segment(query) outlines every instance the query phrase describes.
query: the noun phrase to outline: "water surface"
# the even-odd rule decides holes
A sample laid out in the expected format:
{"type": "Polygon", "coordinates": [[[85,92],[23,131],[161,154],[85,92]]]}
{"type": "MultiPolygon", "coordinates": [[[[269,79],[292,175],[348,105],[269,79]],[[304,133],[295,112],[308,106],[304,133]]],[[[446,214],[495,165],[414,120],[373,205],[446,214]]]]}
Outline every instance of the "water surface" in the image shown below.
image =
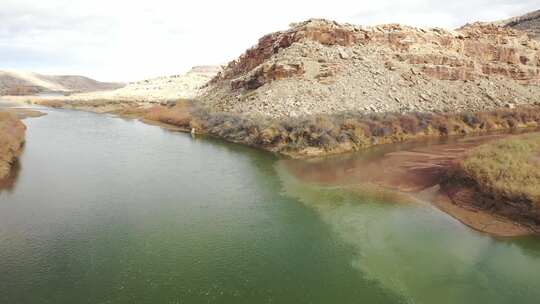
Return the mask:
{"type": "Polygon", "coordinates": [[[536,303],[540,296],[540,242],[536,239],[499,240],[474,232],[434,209],[420,205],[399,204],[318,184],[302,182],[294,178],[277,158],[267,153],[208,139],[193,139],[188,135],[167,131],[140,123],[97,114],[59,110],[48,110],[49,115],[24,121],[28,125],[27,142],[13,187],[0,192],[0,303],[488,303],[536,303]]]}

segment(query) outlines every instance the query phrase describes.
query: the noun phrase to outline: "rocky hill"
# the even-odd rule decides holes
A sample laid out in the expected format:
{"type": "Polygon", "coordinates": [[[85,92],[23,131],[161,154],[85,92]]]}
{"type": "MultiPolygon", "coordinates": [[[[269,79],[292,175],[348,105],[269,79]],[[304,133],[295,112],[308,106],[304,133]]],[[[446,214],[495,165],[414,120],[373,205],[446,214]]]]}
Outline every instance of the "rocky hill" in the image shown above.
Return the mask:
{"type": "Polygon", "coordinates": [[[63,99],[75,102],[78,101],[94,101],[98,100],[107,101],[130,101],[153,102],[160,102],[169,100],[186,99],[193,99],[197,94],[199,89],[217,74],[222,69],[217,66],[199,66],[193,68],[185,74],[166,76],[139,81],[130,83],[124,87],[116,90],[101,91],[77,94],[70,95],[63,99]]]}
{"type": "Polygon", "coordinates": [[[524,32],[501,26],[477,23],[452,31],[436,28],[425,29],[392,24],[368,27],[345,24],[324,20],[311,20],[293,25],[289,30],[270,34],[261,38],[257,45],[229,64],[206,87],[199,99],[214,110],[278,118],[313,114],[358,111],[365,113],[400,112],[447,112],[482,111],[503,107],[511,108],[521,104],[531,104],[540,101],[540,42],[532,39],[524,32]]]}
{"type": "Polygon", "coordinates": [[[48,92],[87,92],[101,90],[108,90],[120,88],[124,84],[101,82],[83,76],[71,75],[61,75],[57,76],[43,75],[29,72],[13,71],[0,71],[0,95],[29,95],[48,92]]]}
{"type": "Polygon", "coordinates": [[[517,17],[502,21],[501,20],[498,24],[511,28],[527,32],[536,39],[540,40],[540,10],[539,10],[517,17]]]}

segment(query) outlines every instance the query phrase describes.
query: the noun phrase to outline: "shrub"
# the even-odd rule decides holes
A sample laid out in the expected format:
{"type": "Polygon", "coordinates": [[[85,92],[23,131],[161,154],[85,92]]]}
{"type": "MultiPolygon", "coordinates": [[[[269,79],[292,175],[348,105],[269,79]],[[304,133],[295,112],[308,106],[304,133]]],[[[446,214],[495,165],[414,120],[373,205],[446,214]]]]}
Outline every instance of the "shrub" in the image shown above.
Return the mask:
{"type": "Polygon", "coordinates": [[[463,122],[472,128],[475,128],[479,126],[481,122],[480,122],[479,118],[475,114],[468,112],[466,113],[461,114],[461,118],[463,122]]]}
{"type": "Polygon", "coordinates": [[[401,128],[405,134],[416,134],[421,132],[422,131],[420,125],[419,120],[414,116],[406,114],[406,115],[401,116],[399,119],[399,124],[401,128]]]}
{"type": "Polygon", "coordinates": [[[145,118],[151,120],[173,125],[181,127],[189,127],[192,119],[192,116],[187,107],[181,106],[177,106],[170,108],[160,106],[156,106],[148,110],[147,115],[146,113],[145,118]]]}
{"type": "Polygon", "coordinates": [[[284,119],[276,119],[246,116],[239,114],[212,112],[202,107],[198,107],[184,101],[171,108],[163,107],[156,107],[149,110],[147,114],[147,118],[184,127],[194,128],[198,131],[227,140],[254,146],[260,146],[273,151],[291,150],[296,151],[309,147],[313,147],[328,150],[335,148],[338,144],[350,142],[355,149],[369,146],[383,142],[392,142],[426,134],[431,135],[448,135],[462,134],[474,131],[487,131],[499,128],[518,127],[524,124],[540,122],[540,112],[529,108],[508,109],[482,113],[439,114],[423,113],[412,113],[403,115],[395,114],[377,114],[367,115],[357,112],[350,112],[331,115],[318,115],[302,117],[291,117],[284,119]],[[426,131],[431,130],[431,134],[426,131]]]}

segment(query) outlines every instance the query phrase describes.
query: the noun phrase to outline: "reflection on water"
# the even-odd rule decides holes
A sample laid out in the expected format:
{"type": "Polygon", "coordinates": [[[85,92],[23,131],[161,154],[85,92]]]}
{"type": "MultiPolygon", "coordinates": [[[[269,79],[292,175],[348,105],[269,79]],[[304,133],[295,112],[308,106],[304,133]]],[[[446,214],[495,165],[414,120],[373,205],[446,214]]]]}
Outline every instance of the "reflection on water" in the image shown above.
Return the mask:
{"type": "Polygon", "coordinates": [[[12,192],[13,192],[14,189],[21,169],[21,165],[19,161],[17,159],[12,165],[11,170],[8,176],[2,179],[0,179],[0,196],[3,191],[12,192]]]}

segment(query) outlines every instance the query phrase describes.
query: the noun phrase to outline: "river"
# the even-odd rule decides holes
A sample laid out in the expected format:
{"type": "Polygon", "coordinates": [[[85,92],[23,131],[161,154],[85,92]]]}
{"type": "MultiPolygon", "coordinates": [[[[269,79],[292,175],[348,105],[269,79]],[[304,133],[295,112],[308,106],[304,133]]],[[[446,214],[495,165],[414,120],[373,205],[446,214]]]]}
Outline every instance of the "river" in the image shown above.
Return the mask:
{"type": "Polygon", "coordinates": [[[301,181],[288,171],[285,162],[268,153],[211,139],[203,139],[105,115],[65,110],[46,110],[47,116],[27,120],[27,143],[11,187],[0,192],[0,303],[381,303],[537,303],[540,296],[540,238],[497,239],[472,230],[429,205],[396,203],[389,199],[349,192],[339,187],[301,181]]]}

